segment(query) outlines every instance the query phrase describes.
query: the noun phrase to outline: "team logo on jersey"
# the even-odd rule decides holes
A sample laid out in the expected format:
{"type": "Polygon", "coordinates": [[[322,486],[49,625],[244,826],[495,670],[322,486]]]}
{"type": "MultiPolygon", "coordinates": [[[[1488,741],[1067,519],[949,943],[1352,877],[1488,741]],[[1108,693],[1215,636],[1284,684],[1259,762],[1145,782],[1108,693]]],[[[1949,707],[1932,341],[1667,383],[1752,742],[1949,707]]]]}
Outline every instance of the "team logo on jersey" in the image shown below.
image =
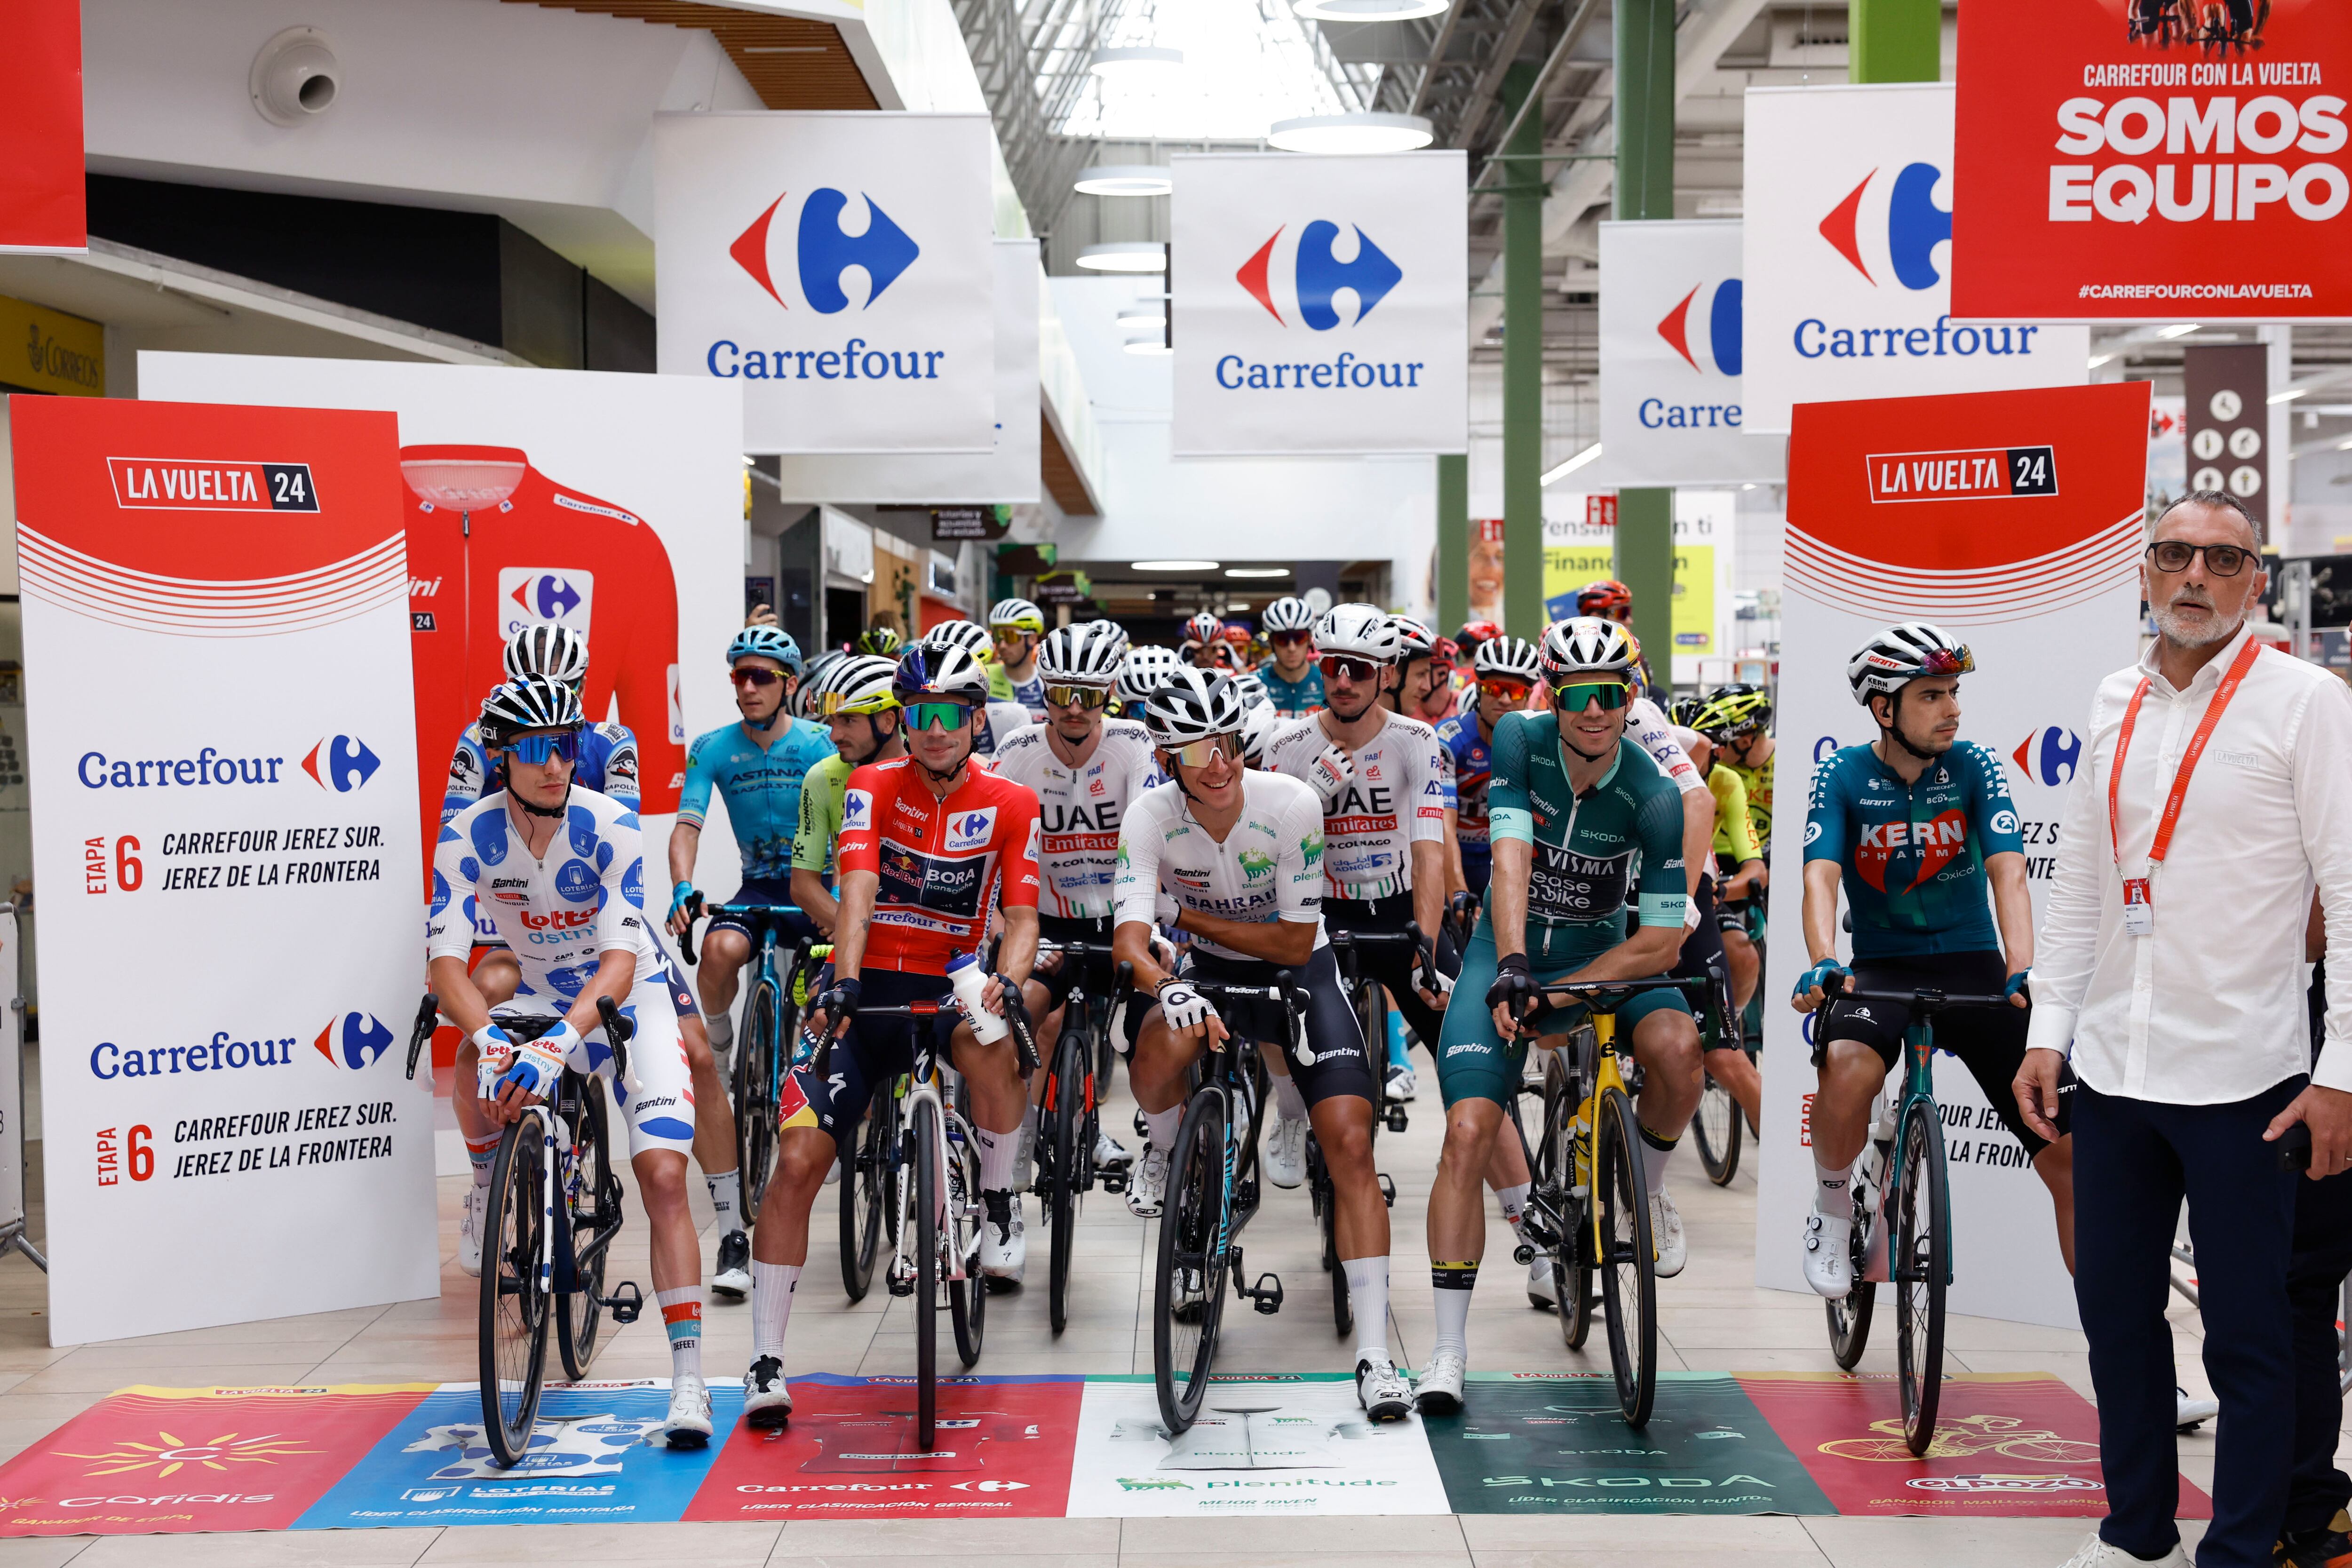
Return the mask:
{"type": "Polygon", "coordinates": [[[1948,864],[1968,853],[1969,826],[1965,812],[1954,807],[1924,823],[1904,821],[1864,825],[1854,855],[1854,865],[1866,882],[1881,892],[1899,894],[1915,890],[1936,878],[1948,864]],[[1911,874],[1906,881],[1890,875],[1898,867],[1911,874]]]}
{"type": "Polygon", "coordinates": [[[1236,856],[1236,863],[1243,871],[1246,880],[1254,881],[1272,874],[1276,866],[1274,858],[1263,851],[1255,849],[1244,849],[1236,856]]]}
{"type": "Polygon", "coordinates": [[[586,633],[591,623],[593,594],[593,573],[583,569],[563,567],[507,567],[499,572],[498,593],[502,634],[509,636],[527,626],[544,624],[562,625],[586,633]]]}
{"type": "Polygon", "coordinates": [[[596,873],[585,861],[575,858],[568,861],[557,870],[553,883],[559,895],[570,901],[582,902],[593,897],[599,882],[596,873]]]}
{"type": "Polygon", "coordinates": [[[870,826],[874,795],[869,790],[849,789],[845,792],[840,831],[844,833],[861,831],[870,826]]]}
{"type": "Polygon", "coordinates": [[[393,1043],[393,1030],[371,1014],[350,1011],[331,1021],[314,1040],[314,1047],[333,1067],[358,1071],[373,1065],[393,1043]]]}
{"type": "Polygon", "coordinates": [[[1990,826],[1992,831],[2005,835],[2015,835],[2019,829],[2019,820],[2014,812],[2002,810],[1994,814],[1990,820],[1990,826]]]}
{"type": "Polygon", "coordinates": [[[988,807],[968,811],[949,818],[944,848],[951,853],[984,847],[993,836],[997,808],[988,807]]]}

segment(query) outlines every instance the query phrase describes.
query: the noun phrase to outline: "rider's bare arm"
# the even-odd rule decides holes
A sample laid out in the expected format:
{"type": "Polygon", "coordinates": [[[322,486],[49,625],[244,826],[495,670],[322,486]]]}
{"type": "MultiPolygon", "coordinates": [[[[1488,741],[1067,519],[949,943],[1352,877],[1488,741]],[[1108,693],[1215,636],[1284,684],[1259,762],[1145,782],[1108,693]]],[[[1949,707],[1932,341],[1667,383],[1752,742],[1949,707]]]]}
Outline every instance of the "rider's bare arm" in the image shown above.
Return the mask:
{"type": "MultiPolygon", "coordinates": [[[[672,883],[691,881],[701,832],[700,826],[680,822],[673,825],[668,840],[667,861],[672,883]]],[[[687,924],[674,917],[669,922],[669,929],[676,934],[683,934],[687,924]]]]}
{"type": "Polygon", "coordinates": [[[793,901],[803,912],[807,913],[824,934],[831,938],[837,921],[839,904],[834,894],[825,889],[821,873],[803,868],[793,869],[790,885],[793,901]]]}
{"type": "Polygon", "coordinates": [[[1237,921],[1207,915],[1188,908],[1179,910],[1178,929],[1247,956],[1295,969],[1305,964],[1313,953],[1318,923],[1286,920],[1254,922],[1237,921]]]}

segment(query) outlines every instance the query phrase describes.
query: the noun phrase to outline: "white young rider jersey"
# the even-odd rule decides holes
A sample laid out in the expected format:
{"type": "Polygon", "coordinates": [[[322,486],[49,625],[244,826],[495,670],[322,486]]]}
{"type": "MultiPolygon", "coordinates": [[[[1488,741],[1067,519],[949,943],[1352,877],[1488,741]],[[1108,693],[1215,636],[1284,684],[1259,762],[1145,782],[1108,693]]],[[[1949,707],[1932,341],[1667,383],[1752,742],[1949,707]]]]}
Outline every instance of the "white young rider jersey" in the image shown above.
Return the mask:
{"type": "Polygon", "coordinates": [[[1061,918],[1093,919],[1109,915],[1113,906],[1120,826],[1129,810],[1158,780],[1152,745],[1143,724],[1107,718],[1086,762],[1073,769],[1055,752],[1046,724],[1032,723],[1014,732],[998,750],[992,764],[999,775],[1028,786],[1039,796],[1041,836],[1040,868],[1044,885],[1041,912],[1061,918]]]}
{"type": "MultiPolygon", "coordinates": [[[[1316,923],[1315,948],[1328,945],[1321,921],[1324,821],[1319,802],[1309,786],[1285,776],[1252,769],[1242,775],[1243,810],[1221,845],[1194,816],[1180,783],[1172,781],[1147,791],[1127,812],[1117,852],[1116,921],[1153,925],[1161,892],[1180,907],[1223,920],[1261,923],[1277,921],[1316,923]]],[[[1191,942],[1197,951],[1249,962],[1252,957],[1195,934],[1191,942]]]]}
{"type": "Polygon", "coordinates": [[[1654,702],[1646,698],[1635,698],[1629,706],[1624,736],[1648,753],[1683,795],[1706,790],[1705,780],[1674,735],[1672,723],[1654,702]]]}
{"type": "MultiPolygon", "coordinates": [[[[1354,775],[1324,816],[1325,852],[1323,866],[1328,897],[1370,900],[1404,891],[1412,887],[1411,843],[1444,841],[1444,813],[1451,804],[1443,761],[1444,751],[1431,725],[1385,709],[1383,724],[1366,743],[1353,751],[1354,775]]],[[[1318,714],[1278,728],[1265,748],[1268,770],[1301,780],[1307,778],[1315,760],[1333,742],[1318,714]]]]}
{"type": "Polygon", "coordinates": [[[466,958],[475,935],[465,910],[469,900],[511,948],[522,971],[516,995],[572,1002],[596,973],[602,953],[621,949],[635,952],[639,983],[658,975],[664,961],[646,925],[640,820],[635,811],[603,794],[574,786],[541,858],[533,858],[509,812],[508,792],[495,792],[455,817],[443,828],[437,844],[426,934],[429,957],[466,958]]]}
{"type": "Polygon", "coordinates": [[[973,721],[973,755],[991,759],[1011,736],[1032,721],[1028,710],[1017,701],[990,700],[973,721]]]}

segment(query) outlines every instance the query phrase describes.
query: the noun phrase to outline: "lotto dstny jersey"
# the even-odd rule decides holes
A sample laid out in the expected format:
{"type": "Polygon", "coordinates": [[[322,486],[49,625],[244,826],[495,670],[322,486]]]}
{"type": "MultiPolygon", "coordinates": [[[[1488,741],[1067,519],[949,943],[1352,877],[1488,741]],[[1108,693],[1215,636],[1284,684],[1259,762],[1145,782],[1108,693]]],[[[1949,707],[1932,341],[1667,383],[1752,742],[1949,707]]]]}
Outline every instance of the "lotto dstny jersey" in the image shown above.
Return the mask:
{"type": "Polygon", "coordinates": [[[1322,674],[1318,665],[1310,660],[1299,680],[1292,681],[1282,678],[1276,663],[1270,659],[1256,669],[1278,714],[1286,720],[1300,718],[1325,707],[1326,695],[1322,674]]]}
{"type": "MultiPolygon", "coordinates": [[[[1490,836],[1531,844],[1533,850],[1528,900],[1529,946],[1535,949],[1538,928],[1612,946],[1623,936],[1623,911],[1631,903],[1643,925],[1683,925],[1688,893],[1682,855],[1684,816],[1680,793],[1646,752],[1628,738],[1620,742],[1614,761],[1599,783],[1580,795],[1570,787],[1555,715],[1515,712],[1503,717],[1495,729],[1489,793],[1490,836]]],[[[1485,912],[1480,926],[1492,932],[1485,912]]]]}
{"type": "Polygon", "coordinates": [[[1983,746],[1962,741],[1908,785],[1865,744],[1843,748],[1821,763],[1814,776],[1805,832],[1804,859],[1837,862],[1853,919],[1853,952],[1859,959],[2000,950],[1983,866],[1987,855],[2022,852],[2019,818],[1999,761],[1983,746]]]}
{"type": "Polygon", "coordinates": [[[1475,711],[1463,710],[1436,724],[1437,738],[1453,762],[1455,801],[1457,842],[1465,862],[1483,865],[1489,858],[1487,795],[1490,773],[1491,743],[1482,736],[1475,711]]]}
{"type": "Polygon", "coordinates": [[[914,1410],[900,1412],[806,1414],[793,1419],[792,1430],[814,1436],[820,1450],[799,1466],[801,1473],[878,1473],[898,1474],[979,1470],[985,1468],[983,1445],[1038,1439],[1039,1425],[1001,1413],[968,1412],[937,1417],[935,1445],[928,1450],[920,1446],[914,1410]]]}
{"type": "MultiPolygon", "coordinates": [[[[1328,945],[1321,917],[1324,820],[1319,801],[1311,787],[1285,775],[1253,769],[1243,773],[1244,805],[1239,819],[1220,845],[1192,816],[1180,784],[1172,781],[1151,788],[1128,809],[1117,852],[1116,922],[1154,924],[1160,893],[1181,907],[1228,921],[1264,923],[1278,920],[1316,924],[1315,948],[1328,945]]],[[[1237,960],[1252,958],[1196,934],[1191,944],[1199,951],[1237,960]]]]}
{"type": "Polygon", "coordinates": [[[979,952],[983,943],[992,909],[1036,906],[1039,898],[1037,795],[1024,785],[974,764],[943,801],[933,795],[919,767],[902,757],[857,767],[847,779],[836,855],[839,871],[876,874],[879,887],[860,967],[944,975],[951,955],[979,952]]]}
{"type": "Polygon", "coordinates": [[[1160,781],[1149,733],[1141,724],[1123,720],[1106,720],[1087,761],[1074,769],[1055,753],[1045,724],[1031,724],[1015,732],[996,753],[992,764],[999,775],[1027,786],[1038,795],[1041,833],[1042,912],[1061,918],[1089,919],[1108,915],[1112,910],[1120,826],[1131,804],[1160,781]]]}
{"type": "Polygon", "coordinates": [[[835,847],[840,830],[845,789],[853,766],[836,752],[811,767],[803,783],[797,826],[793,844],[792,865],[794,870],[806,869],[822,873],[830,883],[835,877],[835,847]]]}
{"type": "Polygon", "coordinates": [[[677,811],[680,825],[703,827],[714,788],[724,801],[728,818],[738,843],[744,879],[788,879],[793,862],[803,781],[811,768],[834,752],[827,728],[805,720],[786,717],[779,735],[764,747],[740,722],[698,736],[688,753],[686,784],[677,811]]]}
{"type": "Polygon", "coordinates": [[[1745,767],[1726,758],[1717,764],[1730,770],[1739,780],[1746,791],[1752,833],[1758,844],[1768,850],[1771,840],[1774,765],[1777,761],[1777,750],[1759,767],[1745,767]]]}
{"type": "MultiPolygon", "coordinates": [[[[1444,841],[1444,812],[1454,804],[1436,732],[1427,724],[1385,710],[1382,727],[1352,754],[1355,775],[1324,816],[1326,895],[1366,900],[1406,890],[1412,886],[1411,843],[1444,841]]],[[[1333,743],[1319,717],[1309,716],[1276,731],[1266,746],[1266,770],[1306,780],[1316,759],[1333,743]]]]}
{"type": "Polygon", "coordinates": [[[1716,853],[1731,857],[1737,864],[1762,858],[1761,849],[1753,833],[1745,786],[1737,773],[1717,763],[1709,769],[1706,783],[1716,802],[1716,828],[1712,847],[1716,853]]]}
{"type": "MultiPolygon", "coordinates": [[[[634,735],[624,724],[594,723],[583,731],[581,754],[573,773],[574,784],[609,795],[635,810],[641,806],[638,751],[634,735]]],[[[502,760],[492,758],[481,736],[478,721],[462,731],[449,767],[441,816],[444,825],[486,794],[505,788],[502,760]]]]}
{"type": "Polygon", "coordinates": [[[480,916],[513,951],[522,973],[515,995],[570,1003],[594,975],[603,953],[621,949],[634,952],[640,983],[664,967],[663,956],[646,926],[639,815],[610,797],[575,786],[542,858],[534,859],[510,816],[506,792],[494,793],[461,813],[439,832],[427,925],[428,957],[465,958],[475,937],[467,900],[476,900],[480,916]]]}
{"type": "Polygon", "coordinates": [[[1331,1446],[1334,1441],[1378,1439],[1381,1433],[1371,1423],[1285,1412],[1280,1406],[1204,1408],[1186,1432],[1171,1436],[1158,1420],[1120,1421],[1110,1436],[1113,1442],[1158,1444],[1165,1449],[1151,1468],[1163,1470],[1339,1468],[1353,1462],[1331,1446]]]}

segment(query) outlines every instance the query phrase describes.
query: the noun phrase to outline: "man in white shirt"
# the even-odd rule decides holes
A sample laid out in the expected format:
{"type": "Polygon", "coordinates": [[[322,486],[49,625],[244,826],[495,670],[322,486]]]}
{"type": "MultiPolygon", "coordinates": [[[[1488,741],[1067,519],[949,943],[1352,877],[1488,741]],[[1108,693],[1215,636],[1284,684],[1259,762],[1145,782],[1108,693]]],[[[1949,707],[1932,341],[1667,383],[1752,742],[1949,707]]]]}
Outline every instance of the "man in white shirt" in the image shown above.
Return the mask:
{"type": "MultiPolygon", "coordinates": [[[[2072,784],[2037,948],[2028,1051],[2015,1087],[2027,1122],[2052,1137],[2061,1064],[2074,1067],[2076,1289],[2099,1409],[2109,1514],[2069,1568],[2126,1568],[2136,1561],[2187,1564],[2179,1544],[2167,1260],[2184,1196],[2200,1277],[2206,1368],[2221,1402],[2211,1523],[2198,1551],[2200,1568],[2270,1565],[2288,1493],[2294,1389],[2287,1292],[2294,1182],[2282,1158],[2291,1127],[2307,1125],[2315,1178],[2347,1169],[2352,1129],[2352,993],[2333,995],[2318,1066],[2310,1069],[2300,959],[2312,890],[2331,910],[2352,904],[2352,699],[2328,672],[2256,645],[2243,619],[2265,584],[2253,523],[2231,496],[2197,491],[2160,518],[2144,563],[2144,592],[2161,634],[2143,661],[2102,681],[2091,711],[2085,761],[2072,784]]],[[[2331,972],[2352,976],[2352,923],[2330,922],[2331,972]]]]}

